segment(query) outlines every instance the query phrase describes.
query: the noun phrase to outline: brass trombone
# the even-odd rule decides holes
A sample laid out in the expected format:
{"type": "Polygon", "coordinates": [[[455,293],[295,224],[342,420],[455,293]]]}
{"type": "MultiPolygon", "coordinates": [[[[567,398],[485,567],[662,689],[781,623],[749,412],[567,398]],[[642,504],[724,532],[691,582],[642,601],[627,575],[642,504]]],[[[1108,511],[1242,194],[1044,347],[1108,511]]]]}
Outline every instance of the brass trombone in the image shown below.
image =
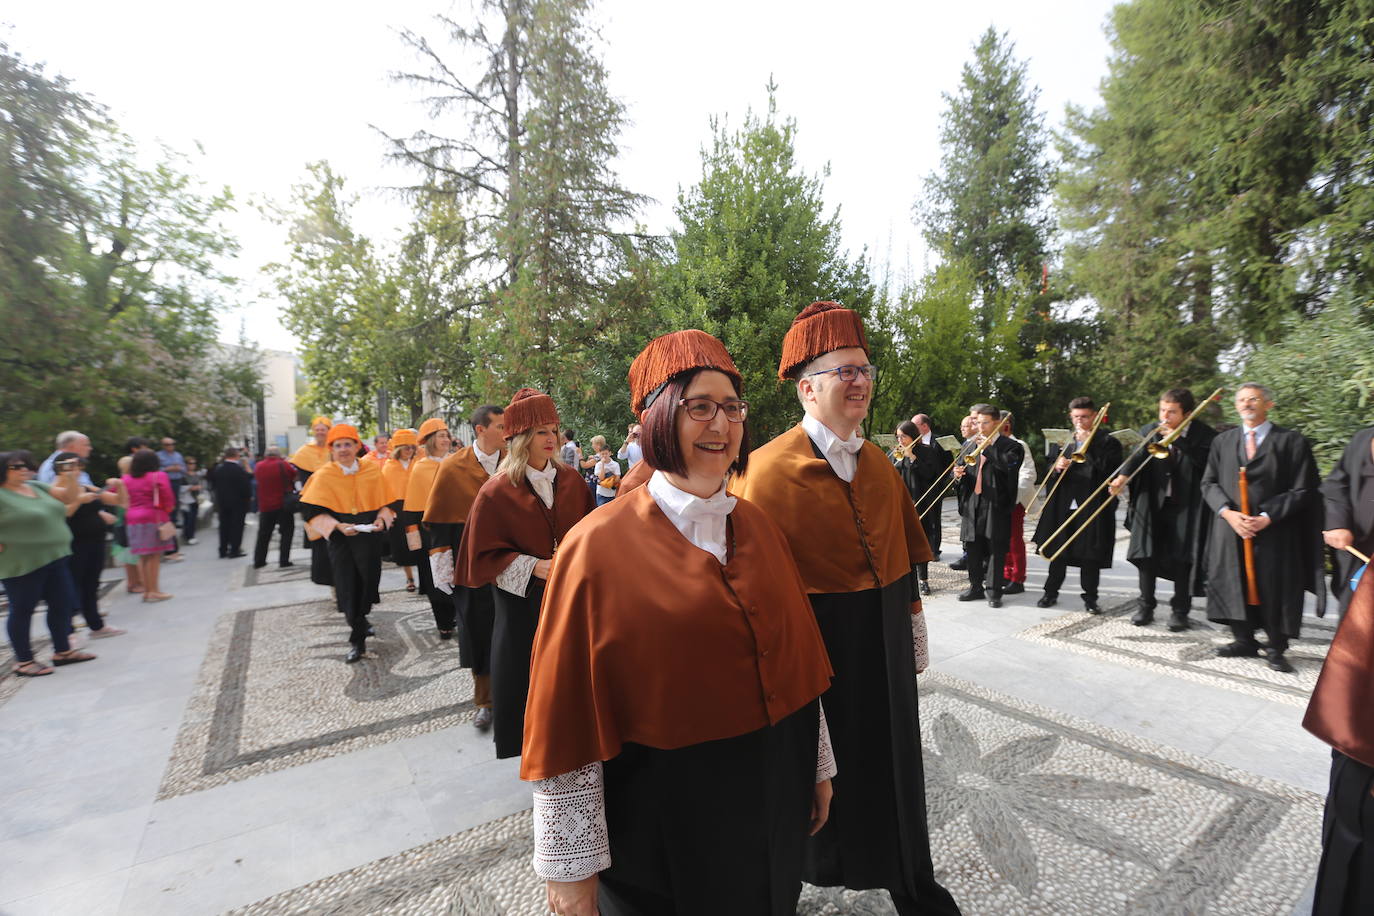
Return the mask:
{"type": "MultiPolygon", "coordinates": [[[[1088,448],[1100,426],[1106,419],[1110,405],[1109,401],[1098,411],[1087,437],[1080,446],[1067,456],[1074,463],[1082,463],[1086,461],[1088,448]]],[[[1052,500],[1059,486],[1067,475],[1067,469],[1059,473],[1045,501],[1040,508],[1040,514],[1052,500]]],[[[1027,518],[1031,518],[1030,508],[1049,482],[1053,471],[1052,467],[1033,495],[1026,512],[1027,518]]],[[[1061,457],[1065,457],[1061,450],[1061,457]]]]}
{"type": "MultiPolygon", "coordinates": [[[[1037,553],[1053,563],[1079,535],[1089,527],[1099,514],[1112,504],[1116,497],[1111,492],[1052,554],[1043,553],[1047,544],[1054,541],[1095,498],[1110,486],[1111,482],[1121,475],[1143,449],[1156,460],[1169,457],[1170,448],[1192,421],[1212,402],[1219,401],[1224,389],[1218,388],[1198,405],[1179,425],[1162,438],[1158,438],[1158,429],[1149,437],[1143,440],[1132,452],[1065,520],[1043,543],[1037,545],[1037,553]]],[[[1123,486],[1133,480],[1149,462],[1142,461],[1129,474],[1123,486]]]]}
{"type": "MultiPolygon", "coordinates": [[[[965,443],[949,466],[942,472],[941,477],[948,473],[962,460],[965,465],[976,465],[984,449],[1012,418],[1012,412],[1007,412],[1006,416],[1001,419],[993,434],[989,434],[971,453],[967,451],[969,444],[974,440],[965,443]]],[[[923,517],[924,513],[940,503],[957,478],[951,476],[949,481],[945,485],[931,503],[927,504],[924,510],[920,509],[920,502],[940,481],[939,476],[921,497],[916,500],[918,518],[923,517]]]]}

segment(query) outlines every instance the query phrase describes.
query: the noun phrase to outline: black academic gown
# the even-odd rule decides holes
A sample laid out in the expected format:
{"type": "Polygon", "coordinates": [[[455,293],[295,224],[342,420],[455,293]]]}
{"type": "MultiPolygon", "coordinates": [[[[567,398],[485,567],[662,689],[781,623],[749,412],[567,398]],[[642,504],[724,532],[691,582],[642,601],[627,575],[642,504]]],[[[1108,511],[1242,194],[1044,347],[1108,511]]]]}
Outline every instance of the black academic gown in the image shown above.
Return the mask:
{"type": "MultiPolygon", "coordinates": [[[[336,530],[329,537],[312,540],[312,580],[319,584],[331,584],[334,589],[337,609],[343,614],[350,627],[350,642],[361,649],[365,645],[368,627],[367,614],[380,600],[382,534],[378,532],[364,533],[347,536],[336,530]],[[329,573],[329,582],[321,583],[314,576],[314,558],[323,554],[329,573]]],[[[307,523],[317,515],[328,514],[341,523],[355,525],[376,523],[379,510],[351,514],[334,511],[319,505],[300,502],[302,517],[307,523]]]]}
{"type": "MultiPolygon", "coordinates": [[[[1124,524],[1131,533],[1126,559],[1137,566],[1148,565],[1157,576],[1178,583],[1182,576],[1188,577],[1186,594],[1205,596],[1206,570],[1206,546],[1211,527],[1201,495],[1201,483],[1216,430],[1195,420],[1176,442],[1170,459],[1155,459],[1144,449],[1122,469],[1127,475],[1141,465],[1146,465],[1130,484],[1128,510],[1124,524]]],[[[1141,435],[1150,440],[1158,426],[1157,422],[1140,429],[1141,435]]]]}
{"type": "Polygon", "coordinates": [[[1207,553],[1207,619],[1221,623],[1248,623],[1295,637],[1300,635],[1304,590],[1316,593],[1318,614],[1324,613],[1325,599],[1318,475],[1309,444],[1299,432],[1274,425],[1247,466],[1251,515],[1268,513],[1272,524],[1253,539],[1256,575],[1262,610],[1247,615],[1242,540],[1218,513],[1224,508],[1239,509],[1239,470],[1243,464],[1242,426],[1225,431],[1214,438],[1202,484],[1202,494],[1212,521],[1207,553]]]}
{"type": "MultiPolygon", "coordinates": [[[[459,643],[460,667],[471,669],[474,675],[489,675],[491,670],[491,652],[495,613],[495,586],[487,585],[476,588],[454,585],[452,599],[459,625],[456,631],[459,643]]],[[[425,523],[424,527],[428,529],[427,537],[434,548],[448,548],[456,558],[465,527],[465,523],[425,523]]]]}
{"type": "MultiPolygon", "coordinates": [[[[1061,484],[1057,479],[1048,486],[1056,491],[1046,504],[1038,520],[1033,539],[1042,554],[1049,555],[1061,551],[1056,559],[1068,566],[1103,569],[1111,567],[1116,533],[1115,511],[1117,498],[1111,498],[1107,507],[1070,542],[1070,538],[1099,506],[1106,491],[1094,497],[1092,506],[1080,513],[1068,527],[1059,530],[1072,513],[1122,465],[1121,443],[1100,429],[1086,450],[1086,461],[1070,463],[1061,484]]],[[[1051,468],[1060,455],[1061,447],[1054,446],[1049,457],[1051,468]]]]}
{"type": "MultiPolygon", "coordinates": [[[[1323,529],[1348,529],[1354,534],[1354,547],[1369,557],[1374,549],[1374,459],[1371,455],[1371,444],[1374,440],[1374,426],[1358,430],[1345,450],[1341,460],[1332,470],[1321,487],[1325,513],[1323,529]]],[[[1331,592],[1340,602],[1340,609],[1343,614],[1351,598],[1349,579],[1361,563],[1355,556],[1344,550],[1334,551],[1334,574],[1331,581],[1331,592]]]]}
{"type": "Polygon", "coordinates": [[[939,556],[942,540],[941,513],[936,497],[948,479],[946,472],[949,467],[951,456],[938,444],[926,445],[918,440],[914,445],[911,457],[898,460],[894,463],[907,488],[921,515],[921,524],[933,554],[939,556]]]}
{"type": "Polygon", "coordinates": [[[1021,445],[1007,437],[999,435],[984,451],[979,459],[986,457],[988,461],[982,462],[982,493],[975,493],[977,465],[967,466],[967,471],[955,486],[961,515],[960,538],[965,543],[971,543],[978,537],[986,537],[993,545],[992,563],[1002,564],[1000,553],[1004,553],[1011,537],[1011,519],[1017,500],[1018,476],[1024,455],[1021,445]]]}

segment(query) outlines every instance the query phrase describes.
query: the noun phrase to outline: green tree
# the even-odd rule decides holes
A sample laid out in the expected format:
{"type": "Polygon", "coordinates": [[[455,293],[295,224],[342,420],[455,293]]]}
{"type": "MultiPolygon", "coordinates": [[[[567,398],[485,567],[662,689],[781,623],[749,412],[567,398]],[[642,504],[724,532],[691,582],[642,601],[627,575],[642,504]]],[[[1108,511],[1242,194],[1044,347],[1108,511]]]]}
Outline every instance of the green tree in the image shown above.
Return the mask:
{"type": "Polygon", "coordinates": [[[795,315],[814,300],[836,300],[864,315],[874,361],[885,371],[891,363],[891,342],[863,254],[851,263],[841,247],[839,211],[826,215],[823,197],[823,177],[804,173],[795,160],[796,122],[777,116],[775,87],[770,85],[767,112],[761,117],[750,111],[739,129],[731,130],[723,119],[712,121],[713,140],[702,154],[702,178],[679,196],[676,211],[683,227],[672,236],[676,258],[665,271],[661,293],[663,323],[659,332],[694,326],[722,338],[741,371],[756,441],[766,441],[796,422],[800,411],[792,385],[780,385],[776,377],[782,340],[795,315]]]}
{"type": "Polygon", "coordinates": [[[545,388],[572,418],[594,412],[612,391],[585,386],[597,373],[608,338],[638,320],[619,291],[642,254],[634,250],[640,235],[629,226],[643,199],[620,185],[612,167],[625,114],[622,104],[610,95],[598,37],[587,21],[591,3],[586,0],[481,0],[470,23],[439,16],[452,47],[442,51],[416,32],[403,35],[425,67],[397,77],[423,91],[434,126],[391,141],[394,157],[419,169],[421,179],[409,189],[418,199],[445,198],[466,215],[472,237],[471,294],[451,308],[471,314],[472,384],[483,400],[501,401],[522,384],[545,388]],[[482,72],[470,80],[456,60],[481,60],[482,72]]]}

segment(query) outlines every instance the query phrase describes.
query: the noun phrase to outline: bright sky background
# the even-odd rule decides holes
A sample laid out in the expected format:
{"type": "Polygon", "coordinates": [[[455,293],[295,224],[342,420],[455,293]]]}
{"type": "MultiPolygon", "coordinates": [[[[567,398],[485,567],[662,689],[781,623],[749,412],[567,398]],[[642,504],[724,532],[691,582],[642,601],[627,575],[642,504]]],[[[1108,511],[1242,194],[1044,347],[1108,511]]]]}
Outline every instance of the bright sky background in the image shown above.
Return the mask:
{"type": "MultiPolygon", "coordinates": [[[[867,245],[880,271],[889,262],[896,273],[922,270],[927,254],[910,214],[925,176],[938,167],[941,92],[953,92],[978,36],[990,25],[1009,33],[1040,91],[1048,125],[1058,128],[1066,104],[1095,105],[1109,50],[1103,27],[1113,3],[1108,0],[968,0],[944,3],[861,0],[839,3],[695,0],[691,3],[603,0],[598,6],[612,91],[626,104],[632,124],[622,137],[619,170],[626,187],[657,199],[641,218],[651,231],[666,232],[676,224],[672,209],[679,190],[700,178],[699,149],[709,140],[711,115],[727,115],[737,125],[748,108],[764,109],[769,75],[777,82],[779,111],[798,120],[798,160],[813,174],[829,164],[826,204],[840,207],[846,245],[854,251],[867,245]]],[[[221,318],[221,337],[235,339],[240,326],[266,347],[291,349],[295,342],[276,320],[276,304],[259,267],[285,255],[279,231],[261,219],[252,201],[285,200],[309,161],[327,158],[364,198],[356,214],[359,229],[381,243],[393,238],[407,211],[381,189],[403,178],[383,164],[384,145],[370,123],[399,135],[422,125],[424,117],[409,88],[389,81],[390,72],[414,65],[395,32],[404,26],[438,37],[431,16],[441,10],[466,19],[468,0],[391,0],[387,3],[307,0],[241,0],[234,4],[139,0],[118,4],[88,0],[13,0],[0,7],[0,40],[108,106],[124,129],[143,142],[159,139],[179,149],[205,148],[197,166],[208,183],[232,187],[241,207],[232,224],[244,247],[233,271],[244,280],[237,309],[221,318]]]]}

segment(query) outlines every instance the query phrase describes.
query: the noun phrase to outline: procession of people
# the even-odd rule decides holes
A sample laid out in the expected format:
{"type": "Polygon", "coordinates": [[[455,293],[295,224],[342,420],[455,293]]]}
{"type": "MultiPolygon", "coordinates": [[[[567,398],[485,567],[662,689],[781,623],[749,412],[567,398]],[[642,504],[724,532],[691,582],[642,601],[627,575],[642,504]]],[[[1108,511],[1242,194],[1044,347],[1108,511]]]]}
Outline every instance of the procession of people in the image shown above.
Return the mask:
{"type": "MultiPolygon", "coordinates": [[[[1170,583],[1168,630],[1193,627],[1194,598],[1231,636],[1214,654],[1294,673],[1286,654],[1308,611],[1325,613],[1327,548],[1335,555],[1331,591],[1343,619],[1305,724],[1334,749],[1315,913],[1374,912],[1374,586],[1359,574],[1374,548],[1374,426],[1360,431],[1323,484],[1306,438],[1272,421],[1278,398],[1262,382],[1243,382],[1233,392],[1234,425],[1219,431],[1202,418],[1222,390],[1201,401],[1184,386],[1160,394],[1156,420],[1136,431],[1112,430],[1110,407],[1082,394],[1066,404],[1068,428],[1044,431],[1043,475],[1010,410],[983,401],[957,420],[960,437],[939,436],[929,413],[898,424],[889,453],[863,435],[878,374],[860,315],[831,301],[801,309],[782,341],[776,378],[796,394],[798,423],[768,442],[750,442],[748,390],[725,344],[701,330],[679,330],[650,340],[628,370],[630,425],[616,462],[603,436],[584,458],[549,395],[531,387],[472,410],[462,443],[439,416],[366,439],[355,426],[318,415],[289,463],[273,449],[249,474],[231,448],[207,480],[219,503],[220,556],[239,557],[244,512],[255,497],[262,512],[253,565],[265,566],[273,530],[279,532],[279,566],[290,567],[295,515],[301,515],[313,582],[328,587],[348,632],[344,663],[365,662],[386,561],[429,606],[438,641],[452,640],[473,684],[471,726],[491,734],[496,758],[516,758],[533,791],[534,861],[552,914],[793,914],[802,884],[888,891],[898,914],[961,912],[934,872],[927,821],[917,678],[930,660],[923,597],[933,595],[930,568],[947,548],[942,510],[952,496],[967,585],[956,598],[997,609],[1028,588],[1028,542],[1046,566],[1036,608],[1056,606],[1074,568],[1083,612],[1102,615],[1101,574],[1120,556],[1136,568],[1138,591],[1128,622],[1154,626],[1161,580],[1170,583]]],[[[176,504],[150,449],[132,450],[133,475],[100,490],[80,479],[67,433],[61,434],[54,485],[28,483],[38,470],[26,453],[9,453],[7,491],[15,512],[0,516],[18,676],[52,673],[32,656],[25,631],[37,601],[46,598],[57,666],[95,657],[66,647],[70,613],[80,609],[97,637],[101,620],[55,534],[28,557],[19,546],[31,500],[51,529],[82,500],[139,512],[137,471],[152,469],[159,487],[143,502],[176,504]]],[[[128,544],[156,559],[172,547],[157,524],[132,524],[128,544]]],[[[156,567],[144,563],[145,600],[158,600],[156,567]]]]}

